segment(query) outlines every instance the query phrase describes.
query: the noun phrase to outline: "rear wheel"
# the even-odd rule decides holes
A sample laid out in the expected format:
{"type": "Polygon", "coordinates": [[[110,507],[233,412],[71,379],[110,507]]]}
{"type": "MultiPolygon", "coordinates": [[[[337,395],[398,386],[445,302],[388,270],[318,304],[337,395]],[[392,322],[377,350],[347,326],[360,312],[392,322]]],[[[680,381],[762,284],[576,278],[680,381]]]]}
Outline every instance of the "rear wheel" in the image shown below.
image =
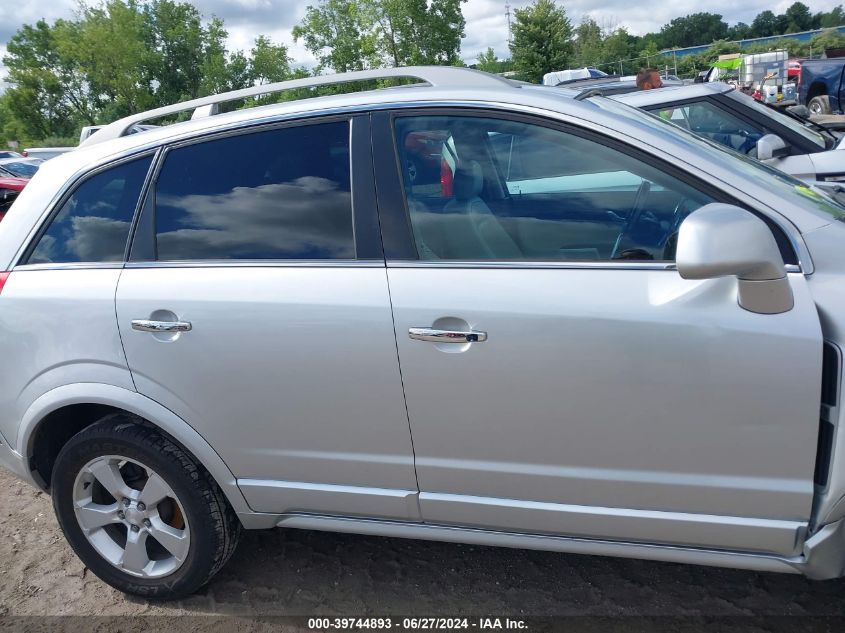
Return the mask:
{"type": "Polygon", "coordinates": [[[64,446],[55,463],[52,478],[53,503],[59,522],[68,541],[84,564],[105,582],[122,591],[148,598],[177,598],[193,592],[204,584],[223,566],[235,549],[241,530],[240,523],[211,476],[178,446],[153,429],[126,414],[111,414],[76,435],[64,446]]]}
{"type": "Polygon", "coordinates": [[[808,102],[808,108],[812,114],[819,115],[830,114],[831,110],[829,98],[827,95],[821,95],[813,98],[808,102]]]}

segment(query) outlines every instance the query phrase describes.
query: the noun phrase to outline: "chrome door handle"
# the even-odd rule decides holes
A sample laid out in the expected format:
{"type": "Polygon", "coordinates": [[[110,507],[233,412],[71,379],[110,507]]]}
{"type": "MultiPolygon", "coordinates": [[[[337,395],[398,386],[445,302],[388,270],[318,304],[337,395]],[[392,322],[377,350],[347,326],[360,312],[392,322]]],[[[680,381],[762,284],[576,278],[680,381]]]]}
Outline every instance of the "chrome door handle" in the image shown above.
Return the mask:
{"type": "Polygon", "coordinates": [[[445,330],[423,327],[410,327],[408,333],[410,339],[439,343],[462,343],[483,342],[487,340],[487,333],[479,331],[459,331],[445,330]]]}
{"type": "Polygon", "coordinates": [[[193,325],[189,322],[176,321],[174,322],[166,321],[158,321],[140,319],[131,321],[132,329],[144,332],[179,332],[190,331],[193,325]]]}

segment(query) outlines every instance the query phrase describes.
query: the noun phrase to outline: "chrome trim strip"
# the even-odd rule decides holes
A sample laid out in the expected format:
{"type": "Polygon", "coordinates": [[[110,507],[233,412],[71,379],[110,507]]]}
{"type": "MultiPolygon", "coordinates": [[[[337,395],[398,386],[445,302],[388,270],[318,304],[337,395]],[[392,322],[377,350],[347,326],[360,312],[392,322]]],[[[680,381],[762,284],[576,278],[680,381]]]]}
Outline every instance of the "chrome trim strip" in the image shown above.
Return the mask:
{"type": "Polygon", "coordinates": [[[789,558],[772,555],[744,552],[731,552],[688,547],[532,534],[488,530],[441,525],[372,519],[357,519],[315,514],[292,513],[281,515],[277,527],[338,532],[389,537],[428,540],[557,552],[611,556],[680,563],[786,573],[800,573],[805,561],[803,556],[789,558]]]}
{"type": "Polygon", "coordinates": [[[675,263],[623,262],[585,262],[521,261],[510,261],[506,260],[486,261],[457,260],[451,261],[408,261],[390,260],[386,263],[388,268],[436,268],[459,269],[596,269],[660,270],[676,270],[675,263]]]}
{"type": "Polygon", "coordinates": [[[144,262],[127,262],[124,267],[128,269],[174,268],[385,268],[385,263],[380,260],[239,260],[235,261],[221,260],[198,260],[196,261],[166,261],[144,262]]]}
{"type": "Polygon", "coordinates": [[[124,266],[123,262],[75,262],[71,263],[50,263],[28,264],[14,266],[13,271],[19,271],[57,270],[78,270],[101,269],[122,269],[124,266]]]}
{"type": "MultiPolygon", "coordinates": [[[[457,260],[451,261],[436,261],[390,260],[386,262],[388,268],[435,268],[458,269],[583,269],[606,270],[656,270],[677,271],[676,263],[638,262],[616,262],[612,261],[598,262],[582,262],[578,261],[562,262],[536,261],[510,261],[506,260],[486,261],[457,260]]],[[[799,265],[790,264],[785,266],[786,273],[802,273],[799,265]]]]}

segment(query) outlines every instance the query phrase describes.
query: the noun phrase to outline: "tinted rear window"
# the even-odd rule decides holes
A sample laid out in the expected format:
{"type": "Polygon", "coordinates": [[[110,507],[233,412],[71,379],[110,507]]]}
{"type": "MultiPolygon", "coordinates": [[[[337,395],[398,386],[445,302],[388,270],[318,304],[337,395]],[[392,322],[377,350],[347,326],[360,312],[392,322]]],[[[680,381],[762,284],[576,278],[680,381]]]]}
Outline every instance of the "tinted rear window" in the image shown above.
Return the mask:
{"type": "Polygon", "coordinates": [[[134,213],[152,158],[148,156],[103,171],[85,180],[63,204],[58,214],[54,216],[26,263],[30,264],[123,261],[128,237],[134,213]]]}
{"type": "Polygon", "coordinates": [[[182,147],[169,152],[157,181],[156,192],[156,223],[158,260],[301,259],[349,259],[355,256],[353,235],[348,122],[344,121],[278,129],[228,137],[182,147]]]}

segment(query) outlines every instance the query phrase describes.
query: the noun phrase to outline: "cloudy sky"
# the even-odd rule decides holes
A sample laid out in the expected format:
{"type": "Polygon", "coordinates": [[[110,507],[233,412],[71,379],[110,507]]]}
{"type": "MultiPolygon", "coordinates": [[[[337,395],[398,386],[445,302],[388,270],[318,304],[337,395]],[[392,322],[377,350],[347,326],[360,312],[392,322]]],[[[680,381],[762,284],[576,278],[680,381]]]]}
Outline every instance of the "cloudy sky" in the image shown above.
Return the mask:
{"type": "MultiPolygon", "coordinates": [[[[721,14],[730,25],[740,21],[750,23],[759,12],[768,9],[780,14],[795,0],[746,0],[738,10],[735,0],[711,0],[704,7],[694,0],[641,0],[634,4],[627,0],[606,0],[602,4],[591,0],[559,1],[575,24],[588,15],[604,26],[624,26],[633,34],[640,35],[657,29],[672,18],[703,10],[721,14]]],[[[299,45],[293,43],[290,29],[303,18],[308,1],[282,0],[194,0],[194,4],[206,18],[216,15],[224,19],[229,33],[230,50],[248,49],[256,35],[265,34],[287,45],[296,62],[310,67],[314,63],[310,54],[299,45]]],[[[463,9],[467,24],[466,36],[462,44],[462,54],[465,61],[473,64],[477,54],[491,45],[500,57],[507,56],[507,23],[505,15],[505,0],[468,0],[463,9]]],[[[57,18],[67,18],[73,15],[76,0],[0,0],[0,57],[5,52],[4,45],[21,25],[35,23],[40,17],[51,21],[57,18]]],[[[843,0],[803,0],[814,12],[830,10],[843,0]]],[[[511,0],[512,8],[528,5],[530,0],[511,0]]],[[[1,77],[6,70],[0,67],[1,77]]]]}

